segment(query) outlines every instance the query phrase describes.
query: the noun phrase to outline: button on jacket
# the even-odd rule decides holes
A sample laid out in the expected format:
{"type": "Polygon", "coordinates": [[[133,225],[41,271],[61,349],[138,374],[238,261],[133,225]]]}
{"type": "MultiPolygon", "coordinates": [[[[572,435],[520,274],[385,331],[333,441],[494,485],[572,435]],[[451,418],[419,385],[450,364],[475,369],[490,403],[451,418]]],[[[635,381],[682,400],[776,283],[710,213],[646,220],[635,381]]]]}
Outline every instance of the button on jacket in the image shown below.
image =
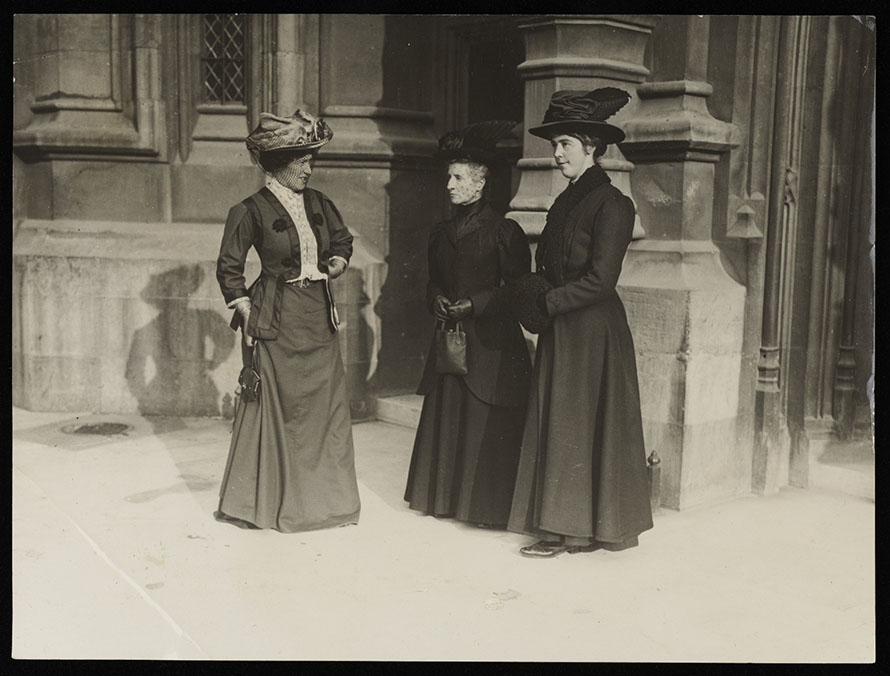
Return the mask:
{"type": "MultiPolygon", "coordinates": [[[[251,309],[246,330],[248,334],[263,340],[275,340],[280,326],[281,294],[285,281],[299,277],[301,272],[300,239],[296,226],[286,209],[268,188],[264,188],[232,207],[227,218],[217,263],[217,278],[227,304],[241,297],[250,297],[251,309]],[[262,274],[248,288],[244,275],[245,260],[251,245],[257,250],[262,266],[262,274]]],[[[305,213],[315,236],[319,262],[338,255],[348,262],[351,258],[353,237],[344,224],[340,213],[329,198],[317,190],[306,188],[303,192],[305,213]]],[[[240,326],[240,316],[236,311],[231,322],[232,329],[240,326]]]]}

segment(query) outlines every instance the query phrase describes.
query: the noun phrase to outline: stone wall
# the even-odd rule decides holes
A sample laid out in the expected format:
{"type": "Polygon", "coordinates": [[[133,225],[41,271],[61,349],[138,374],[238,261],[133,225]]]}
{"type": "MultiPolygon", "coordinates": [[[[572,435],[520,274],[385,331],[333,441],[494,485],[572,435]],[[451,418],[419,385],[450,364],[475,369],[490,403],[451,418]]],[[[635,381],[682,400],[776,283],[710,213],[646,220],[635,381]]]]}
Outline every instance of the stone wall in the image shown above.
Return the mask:
{"type": "MultiPolygon", "coordinates": [[[[200,15],[92,15],[16,15],[16,100],[14,178],[13,318],[14,404],[32,409],[191,415],[228,415],[240,363],[237,340],[215,278],[215,260],[227,210],[263,184],[242,143],[261,109],[287,115],[300,106],[325,116],[335,131],[334,139],[320,154],[311,185],[331,196],[355,237],[354,255],[347,273],[333,284],[342,322],[340,336],[354,418],[372,417],[375,394],[381,390],[410,391],[416,384],[426,345],[427,314],[422,300],[429,204],[433,204],[430,155],[435,146],[427,73],[433,70],[428,18],[350,15],[250,15],[247,20],[254,39],[246,62],[248,90],[241,104],[207,105],[195,93],[200,15]]],[[[250,259],[248,282],[259,272],[257,260],[250,259]]]]}

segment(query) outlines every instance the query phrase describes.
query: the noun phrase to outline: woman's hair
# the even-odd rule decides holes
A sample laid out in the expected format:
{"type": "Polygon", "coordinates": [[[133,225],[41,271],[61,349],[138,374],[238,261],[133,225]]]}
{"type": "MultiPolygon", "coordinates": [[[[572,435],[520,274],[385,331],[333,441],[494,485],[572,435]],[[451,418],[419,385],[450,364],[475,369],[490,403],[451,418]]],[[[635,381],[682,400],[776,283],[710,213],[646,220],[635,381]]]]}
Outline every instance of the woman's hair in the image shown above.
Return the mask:
{"type": "Polygon", "coordinates": [[[578,132],[576,133],[569,133],[568,135],[577,139],[583,144],[588,147],[593,148],[594,159],[596,159],[605,153],[607,145],[599,137],[585,133],[578,132]]]}
{"type": "Polygon", "coordinates": [[[483,188],[483,194],[488,190],[489,184],[490,169],[487,165],[470,159],[464,159],[458,158],[450,161],[448,165],[455,164],[463,164],[467,166],[471,177],[475,180],[485,180],[485,184],[483,188]]]}

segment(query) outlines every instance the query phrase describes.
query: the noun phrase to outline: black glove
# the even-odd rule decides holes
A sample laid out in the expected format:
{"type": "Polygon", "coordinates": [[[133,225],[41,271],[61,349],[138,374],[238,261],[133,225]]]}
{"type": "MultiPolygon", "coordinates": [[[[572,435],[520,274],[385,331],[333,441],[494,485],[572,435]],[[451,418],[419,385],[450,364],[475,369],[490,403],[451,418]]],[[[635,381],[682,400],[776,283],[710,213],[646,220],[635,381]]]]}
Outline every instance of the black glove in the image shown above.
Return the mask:
{"type": "Polygon", "coordinates": [[[447,309],[449,319],[456,320],[460,320],[472,314],[473,308],[471,300],[467,298],[463,298],[448,306],[447,309]]]}
{"type": "Polygon", "coordinates": [[[435,297],[430,307],[432,312],[438,320],[439,319],[444,320],[448,318],[447,306],[449,305],[449,299],[440,295],[435,297]]]}

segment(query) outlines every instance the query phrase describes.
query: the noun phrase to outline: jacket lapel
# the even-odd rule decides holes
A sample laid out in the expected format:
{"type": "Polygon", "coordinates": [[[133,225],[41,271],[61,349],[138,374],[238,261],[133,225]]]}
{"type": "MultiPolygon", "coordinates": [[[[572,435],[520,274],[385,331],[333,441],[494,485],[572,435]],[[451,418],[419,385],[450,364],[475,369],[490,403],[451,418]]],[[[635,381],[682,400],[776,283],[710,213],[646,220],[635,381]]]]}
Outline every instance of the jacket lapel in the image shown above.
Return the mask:
{"type": "MultiPolygon", "coordinates": [[[[300,247],[299,236],[296,227],[290,214],[281,202],[269,188],[265,186],[259,191],[271,205],[277,216],[276,220],[283,220],[286,225],[286,230],[292,254],[300,251],[300,247]]],[[[275,229],[274,224],[266,224],[266,227],[271,227],[275,229]]],[[[298,253],[295,260],[299,261],[298,253]]]]}

